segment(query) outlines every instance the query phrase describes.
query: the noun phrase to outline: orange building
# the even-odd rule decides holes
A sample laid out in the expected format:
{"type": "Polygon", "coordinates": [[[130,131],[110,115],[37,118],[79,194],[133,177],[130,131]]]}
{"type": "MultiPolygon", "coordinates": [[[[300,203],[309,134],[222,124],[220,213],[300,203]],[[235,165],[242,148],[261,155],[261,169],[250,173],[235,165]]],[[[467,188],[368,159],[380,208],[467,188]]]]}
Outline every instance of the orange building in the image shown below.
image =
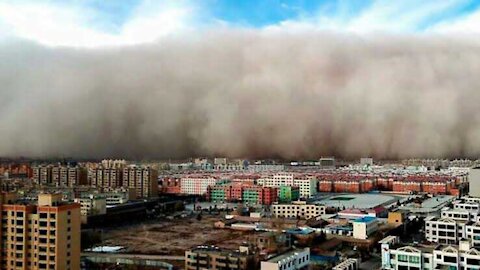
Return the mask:
{"type": "Polygon", "coordinates": [[[0,259],[2,265],[1,269],[12,270],[26,269],[35,270],[39,269],[54,270],[60,270],[67,269],[76,270],[80,269],[80,205],[76,204],[62,204],[60,194],[41,194],[38,198],[38,205],[28,205],[12,204],[12,200],[9,200],[9,195],[3,194],[1,209],[1,220],[2,224],[1,237],[2,256],[0,259]]]}

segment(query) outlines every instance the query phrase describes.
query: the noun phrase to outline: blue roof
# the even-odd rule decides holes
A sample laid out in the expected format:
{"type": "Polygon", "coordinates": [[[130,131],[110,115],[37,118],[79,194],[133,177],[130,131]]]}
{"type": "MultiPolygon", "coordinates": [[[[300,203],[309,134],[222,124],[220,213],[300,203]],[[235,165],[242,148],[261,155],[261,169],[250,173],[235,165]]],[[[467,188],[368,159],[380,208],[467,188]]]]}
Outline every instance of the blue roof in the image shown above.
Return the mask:
{"type": "Polygon", "coordinates": [[[366,217],[359,218],[354,220],[354,222],[361,222],[368,223],[376,219],[375,217],[366,216],[366,217]]]}

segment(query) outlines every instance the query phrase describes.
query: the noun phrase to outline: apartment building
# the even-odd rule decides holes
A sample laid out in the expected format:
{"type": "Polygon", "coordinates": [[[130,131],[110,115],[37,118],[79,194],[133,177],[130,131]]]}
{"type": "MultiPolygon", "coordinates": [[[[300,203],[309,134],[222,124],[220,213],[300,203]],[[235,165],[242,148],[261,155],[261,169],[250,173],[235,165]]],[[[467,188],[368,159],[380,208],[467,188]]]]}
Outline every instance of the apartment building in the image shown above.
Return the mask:
{"type": "Polygon", "coordinates": [[[454,220],[450,218],[440,218],[431,216],[425,219],[425,236],[428,241],[433,242],[447,244],[454,244],[458,243],[458,240],[463,237],[463,229],[465,224],[454,220]]]}
{"type": "Polygon", "coordinates": [[[32,168],[32,179],[34,183],[39,184],[46,185],[50,183],[51,181],[51,166],[36,166],[32,168]]]}
{"type": "Polygon", "coordinates": [[[255,269],[254,255],[250,254],[249,250],[241,247],[238,251],[222,249],[211,246],[201,246],[185,251],[185,270],[196,270],[200,269],[209,270],[222,270],[227,269],[246,270],[255,269]]]}
{"type": "Polygon", "coordinates": [[[52,167],[51,178],[51,183],[54,185],[64,187],[74,187],[79,185],[83,185],[87,183],[87,169],[83,168],[75,166],[76,167],[66,166],[58,166],[52,167]]]}
{"type": "Polygon", "coordinates": [[[37,166],[33,168],[32,180],[37,184],[48,185],[52,185],[60,187],[73,187],[87,183],[87,173],[86,169],[76,166],[55,166],[50,165],[46,166],[37,166]]]}
{"type": "Polygon", "coordinates": [[[427,217],[425,220],[425,236],[428,241],[445,244],[457,244],[462,239],[471,239],[474,246],[478,246],[480,243],[480,231],[477,230],[477,224],[479,224],[479,204],[472,199],[468,201],[462,199],[453,202],[453,208],[445,208],[441,210],[440,217],[427,217]]]}
{"type": "Polygon", "coordinates": [[[463,269],[468,270],[477,269],[480,265],[480,251],[472,247],[469,240],[460,241],[460,245],[441,245],[429,246],[423,245],[409,246],[399,244],[396,237],[390,236],[381,241],[382,259],[382,269],[390,270],[429,269],[463,269]]]}
{"type": "Polygon", "coordinates": [[[281,186],[278,190],[278,198],[279,202],[284,203],[290,203],[290,202],[298,200],[300,197],[300,191],[299,187],[295,186],[281,186]]]}
{"type": "Polygon", "coordinates": [[[128,188],[135,189],[137,198],[158,197],[158,174],[157,170],[147,167],[130,166],[123,168],[122,186],[128,188]]]}
{"type": "Polygon", "coordinates": [[[2,195],[1,216],[2,227],[1,242],[2,251],[0,259],[1,263],[1,269],[12,270],[26,269],[37,270],[75,270],[80,269],[80,205],[76,204],[65,204],[61,202],[61,195],[55,194],[41,194],[38,198],[38,205],[31,205],[15,204],[11,201],[7,203],[6,195],[2,195]]]}
{"type": "Polygon", "coordinates": [[[296,201],[290,204],[275,204],[271,205],[271,210],[274,217],[281,218],[293,218],[310,219],[315,218],[322,215],[325,215],[326,211],[326,207],[324,205],[312,204],[308,204],[304,201],[296,201]]]}
{"type": "Polygon", "coordinates": [[[94,187],[101,188],[113,188],[120,187],[122,183],[122,169],[118,168],[109,168],[102,167],[98,168],[94,168],[88,170],[88,177],[90,185],[94,187]]]}
{"type": "Polygon", "coordinates": [[[298,186],[300,191],[300,198],[309,198],[317,193],[317,178],[314,176],[300,174],[286,173],[276,173],[276,174],[265,176],[257,180],[257,184],[267,187],[276,187],[278,188],[282,186],[298,186]]]}
{"type": "Polygon", "coordinates": [[[206,193],[209,186],[213,186],[223,181],[219,177],[207,175],[189,175],[184,177],[180,181],[181,189],[181,193],[186,194],[191,194],[202,195],[206,193]]]}
{"type": "Polygon", "coordinates": [[[310,260],[310,251],[309,247],[304,249],[297,249],[289,251],[285,253],[272,258],[266,261],[261,261],[261,270],[300,270],[309,268],[310,260]]]}

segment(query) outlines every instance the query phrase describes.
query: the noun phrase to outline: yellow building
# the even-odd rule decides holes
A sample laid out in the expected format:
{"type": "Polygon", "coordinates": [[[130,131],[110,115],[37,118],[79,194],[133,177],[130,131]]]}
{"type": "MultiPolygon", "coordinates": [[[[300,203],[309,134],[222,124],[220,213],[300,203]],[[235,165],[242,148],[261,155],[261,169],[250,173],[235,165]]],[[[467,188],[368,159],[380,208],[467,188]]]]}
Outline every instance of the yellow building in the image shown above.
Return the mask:
{"type": "Polygon", "coordinates": [[[11,195],[7,194],[0,195],[1,203],[1,243],[2,251],[0,257],[1,269],[12,270],[22,269],[41,270],[80,270],[80,205],[62,203],[60,194],[41,194],[38,198],[38,205],[13,204],[11,195]]]}
{"type": "Polygon", "coordinates": [[[404,220],[404,216],[403,213],[399,212],[389,212],[388,217],[388,222],[389,224],[393,224],[398,225],[403,224],[404,220]]]}

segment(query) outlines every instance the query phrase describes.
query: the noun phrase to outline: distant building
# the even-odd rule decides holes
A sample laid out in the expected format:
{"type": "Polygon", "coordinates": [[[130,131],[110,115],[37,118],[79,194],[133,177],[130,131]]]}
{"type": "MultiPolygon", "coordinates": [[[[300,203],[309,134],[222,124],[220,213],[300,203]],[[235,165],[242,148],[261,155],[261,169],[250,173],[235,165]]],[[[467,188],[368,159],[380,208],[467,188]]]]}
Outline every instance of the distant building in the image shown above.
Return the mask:
{"type": "Polygon", "coordinates": [[[46,166],[39,166],[33,167],[32,171],[33,171],[32,179],[34,183],[44,185],[50,185],[60,187],[74,187],[78,185],[82,185],[87,183],[87,173],[86,169],[81,167],[75,166],[58,166],[48,165],[46,166]]]}
{"type": "Polygon", "coordinates": [[[275,217],[280,218],[292,218],[311,219],[326,214],[326,207],[323,205],[312,204],[308,204],[304,201],[296,201],[290,204],[273,204],[271,207],[272,213],[275,217]]]}
{"type": "Polygon", "coordinates": [[[334,157],[323,157],[319,159],[319,165],[321,169],[335,169],[336,164],[335,159],[334,157]]]}
{"type": "Polygon", "coordinates": [[[121,159],[114,159],[116,160],[110,159],[105,159],[101,161],[101,166],[104,168],[112,168],[121,169],[127,165],[127,163],[125,160],[121,159]]]}
{"type": "Polygon", "coordinates": [[[101,188],[114,188],[122,186],[122,169],[116,168],[95,168],[89,170],[88,176],[90,185],[94,187],[101,188]]]}
{"type": "Polygon", "coordinates": [[[2,254],[1,261],[2,269],[10,270],[27,269],[63,269],[80,270],[80,206],[77,204],[66,204],[61,202],[61,195],[41,194],[38,198],[38,205],[29,205],[6,203],[4,195],[1,207],[2,236],[1,240],[2,254]]]}
{"type": "Polygon", "coordinates": [[[81,215],[84,216],[98,215],[105,214],[106,212],[106,200],[104,196],[96,194],[89,194],[91,195],[83,196],[80,198],[75,198],[73,202],[77,203],[81,205],[81,215]]]}
{"type": "Polygon", "coordinates": [[[365,166],[373,166],[373,158],[361,158],[360,161],[360,165],[365,166]]]}
{"type": "Polygon", "coordinates": [[[208,186],[206,195],[208,200],[214,202],[243,202],[248,204],[269,205],[277,201],[277,189],[270,187],[264,187],[251,184],[243,184],[239,183],[233,184],[225,183],[221,183],[213,186],[208,186]]]}
{"type": "Polygon", "coordinates": [[[226,158],[214,158],[214,165],[224,165],[228,164],[228,159],[226,158]]]}
{"type": "Polygon", "coordinates": [[[137,198],[141,198],[158,197],[158,171],[149,167],[144,167],[132,166],[123,168],[122,187],[133,189],[136,191],[137,198]]]}
{"type": "Polygon", "coordinates": [[[217,177],[208,175],[189,175],[184,177],[180,179],[181,185],[180,183],[181,189],[181,193],[188,194],[203,195],[207,193],[207,189],[209,186],[213,186],[223,181],[217,177]]]}
{"type": "Polygon", "coordinates": [[[317,193],[317,178],[314,176],[300,174],[286,173],[276,173],[276,174],[265,176],[257,180],[257,184],[267,187],[276,187],[278,188],[282,186],[298,186],[300,190],[300,198],[309,198],[317,193]]]}

